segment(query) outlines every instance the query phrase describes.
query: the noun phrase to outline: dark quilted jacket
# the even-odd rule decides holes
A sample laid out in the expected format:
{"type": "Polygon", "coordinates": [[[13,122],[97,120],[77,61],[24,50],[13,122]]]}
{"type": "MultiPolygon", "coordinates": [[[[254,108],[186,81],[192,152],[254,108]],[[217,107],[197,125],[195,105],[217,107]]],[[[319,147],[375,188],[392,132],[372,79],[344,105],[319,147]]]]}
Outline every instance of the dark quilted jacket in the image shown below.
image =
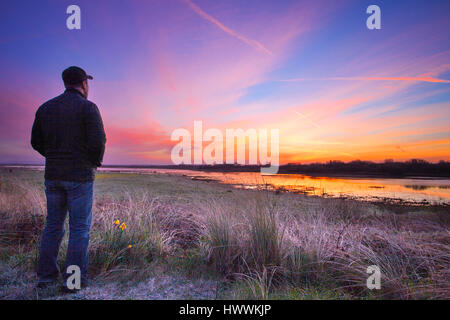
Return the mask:
{"type": "Polygon", "coordinates": [[[82,96],[76,89],[67,89],[64,93],[46,102],[37,110],[31,136],[31,144],[33,148],[46,158],[45,173],[45,179],[50,180],[75,181],[85,182],[95,180],[95,168],[101,165],[105,149],[106,138],[100,113],[96,105],[82,96]]]}

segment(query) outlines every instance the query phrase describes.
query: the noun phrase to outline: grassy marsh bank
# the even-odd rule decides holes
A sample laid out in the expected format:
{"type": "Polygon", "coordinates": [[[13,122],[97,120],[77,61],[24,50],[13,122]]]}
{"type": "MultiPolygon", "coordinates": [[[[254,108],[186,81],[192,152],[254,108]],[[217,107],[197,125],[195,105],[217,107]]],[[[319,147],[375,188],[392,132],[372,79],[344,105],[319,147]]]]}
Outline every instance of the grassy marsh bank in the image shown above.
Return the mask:
{"type": "MultiPolygon", "coordinates": [[[[217,298],[270,299],[369,299],[376,298],[397,299],[450,298],[450,249],[449,214],[446,208],[429,208],[387,207],[349,200],[330,199],[267,191],[240,190],[212,181],[194,181],[180,175],[158,174],[99,173],[95,185],[95,198],[90,249],[92,291],[81,292],[79,298],[153,298],[213,299],[217,298]],[[381,270],[381,290],[368,290],[366,286],[366,268],[371,265],[378,265],[381,270]],[[141,284],[153,281],[153,290],[141,284]],[[126,228],[119,228],[124,223],[126,228]]],[[[0,215],[2,222],[0,229],[0,298],[7,299],[61,298],[54,292],[38,296],[33,288],[39,238],[45,221],[45,201],[42,172],[18,169],[11,171],[2,168],[0,172],[0,215]]],[[[66,235],[60,256],[61,264],[67,243],[66,235]]]]}

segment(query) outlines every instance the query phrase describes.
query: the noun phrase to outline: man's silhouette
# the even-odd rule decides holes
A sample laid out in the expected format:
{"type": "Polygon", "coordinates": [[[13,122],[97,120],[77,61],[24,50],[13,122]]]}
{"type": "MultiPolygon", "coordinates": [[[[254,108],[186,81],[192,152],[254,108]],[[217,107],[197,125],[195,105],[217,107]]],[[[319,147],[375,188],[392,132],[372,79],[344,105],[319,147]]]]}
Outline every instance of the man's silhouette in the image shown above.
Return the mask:
{"type": "Polygon", "coordinates": [[[62,78],[66,89],[64,93],[46,102],[37,110],[31,134],[31,144],[33,148],[45,157],[45,183],[47,202],[47,214],[46,223],[42,236],[37,274],[38,278],[38,286],[42,287],[57,281],[59,270],[57,259],[60,244],[64,234],[64,222],[68,211],[70,230],[66,262],[63,278],[66,279],[71,275],[66,273],[67,267],[72,265],[80,268],[81,274],[81,286],[87,286],[88,251],[89,237],[92,216],[93,188],[96,167],[101,165],[105,148],[106,138],[100,113],[96,105],[87,99],[89,90],[88,79],[93,80],[82,68],[72,66],[63,71],[62,78]]]}

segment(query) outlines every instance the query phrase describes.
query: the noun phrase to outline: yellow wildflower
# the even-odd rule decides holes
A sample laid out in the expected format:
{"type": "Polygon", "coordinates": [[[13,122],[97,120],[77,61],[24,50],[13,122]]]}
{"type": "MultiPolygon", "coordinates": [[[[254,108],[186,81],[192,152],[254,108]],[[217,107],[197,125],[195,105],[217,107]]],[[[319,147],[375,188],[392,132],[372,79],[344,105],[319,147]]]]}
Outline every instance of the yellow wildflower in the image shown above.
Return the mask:
{"type": "Polygon", "coordinates": [[[125,223],[123,223],[118,227],[122,229],[122,231],[126,229],[127,227],[125,223]]]}
{"type": "Polygon", "coordinates": [[[114,221],[115,226],[116,225],[119,225],[120,221],[118,219],[114,221]]]}
{"type": "Polygon", "coordinates": [[[132,248],[132,247],[131,243],[129,246],[128,244],[128,248],[132,248]]]}

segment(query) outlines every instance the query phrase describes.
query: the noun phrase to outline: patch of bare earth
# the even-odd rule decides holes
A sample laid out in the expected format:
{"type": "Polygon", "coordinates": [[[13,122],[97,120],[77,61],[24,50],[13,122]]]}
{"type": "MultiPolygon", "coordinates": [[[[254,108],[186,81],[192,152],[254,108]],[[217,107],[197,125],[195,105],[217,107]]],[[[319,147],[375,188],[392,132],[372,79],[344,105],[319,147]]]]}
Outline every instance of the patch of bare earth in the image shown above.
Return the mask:
{"type": "Polygon", "coordinates": [[[163,276],[150,278],[145,281],[135,284],[130,283],[125,285],[120,283],[111,283],[104,285],[96,285],[88,287],[75,294],[70,294],[53,298],[60,299],[78,299],[101,300],[173,300],[177,299],[186,300],[216,299],[216,281],[198,279],[194,280],[181,277],[169,276],[165,275],[163,276]]]}

